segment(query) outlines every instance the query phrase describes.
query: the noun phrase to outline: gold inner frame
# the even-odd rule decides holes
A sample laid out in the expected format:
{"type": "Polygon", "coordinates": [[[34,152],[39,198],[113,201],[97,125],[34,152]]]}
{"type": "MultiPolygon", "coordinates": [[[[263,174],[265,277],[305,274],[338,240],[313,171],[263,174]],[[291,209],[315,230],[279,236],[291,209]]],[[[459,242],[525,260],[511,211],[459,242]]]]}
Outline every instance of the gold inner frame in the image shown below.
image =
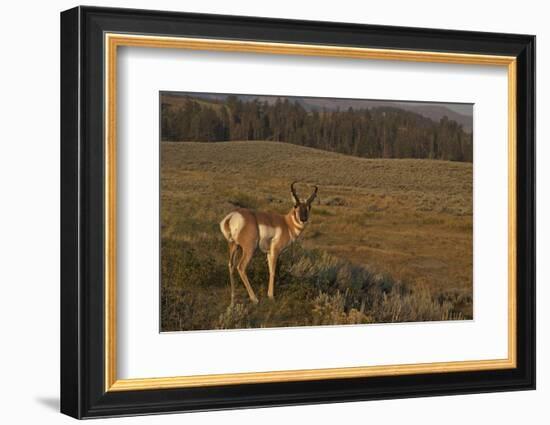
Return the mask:
{"type": "Polygon", "coordinates": [[[105,391],[121,391],[259,383],[399,375],[507,369],[516,367],[516,263],[517,259],[516,228],[516,136],[516,57],[503,56],[400,50],[297,44],[152,36],[106,33],[104,41],[105,51],[105,224],[105,374],[105,391]],[[118,379],[116,369],[117,356],[116,294],[116,150],[117,48],[121,46],[257,53],[403,61],[502,66],[507,68],[508,76],[508,357],[503,359],[425,363],[374,366],[257,372],[130,379],[118,379]]]}

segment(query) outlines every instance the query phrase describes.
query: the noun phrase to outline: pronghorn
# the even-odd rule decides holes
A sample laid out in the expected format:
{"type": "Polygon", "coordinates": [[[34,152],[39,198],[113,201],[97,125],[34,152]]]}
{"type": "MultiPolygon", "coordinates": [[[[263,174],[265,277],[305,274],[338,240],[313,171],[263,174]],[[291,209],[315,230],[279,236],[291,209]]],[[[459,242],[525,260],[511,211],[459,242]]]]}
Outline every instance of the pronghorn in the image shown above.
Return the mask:
{"type": "Polygon", "coordinates": [[[267,256],[269,275],[268,297],[273,300],[274,296],[275,272],[277,259],[280,253],[299,237],[304,230],[308,221],[312,203],[316,196],[318,190],[317,185],[307,200],[300,200],[294,187],[295,181],[290,186],[293,203],[292,209],[285,215],[272,212],[263,212],[240,208],[228,214],[220,223],[220,229],[229,244],[229,270],[231,289],[231,305],[234,305],[234,293],[235,287],[234,272],[236,268],[252,302],[258,304],[258,300],[251,286],[246,273],[247,267],[258,246],[267,256]],[[243,254],[237,259],[239,251],[243,254]]]}

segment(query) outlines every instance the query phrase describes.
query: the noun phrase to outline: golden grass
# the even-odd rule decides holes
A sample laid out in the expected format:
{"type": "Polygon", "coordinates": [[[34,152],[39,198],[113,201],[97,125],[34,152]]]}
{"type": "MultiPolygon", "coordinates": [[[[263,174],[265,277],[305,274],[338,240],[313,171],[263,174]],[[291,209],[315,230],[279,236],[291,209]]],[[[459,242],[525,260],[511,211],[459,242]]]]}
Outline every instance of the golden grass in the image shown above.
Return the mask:
{"type": "MultiPolygon", "coordinates": [[[[207,251],[213,263],[226,265],[227,259],[224,241],[218,227],[219,221],[237,205],[285,213],[291,208],[289,183],[298,179],[298,192],[304,197],[309,194],[311,184],[319,185],[319,202],[313,206],[311,222],[303,235],[301,243],[305,250],[318,250],[367,268],[374,273],[385,274],[443,302],[452,297],[455,310],[466,317],[472,316],[472,164],[430,160],[404,159],[364,159],[276,142],[249,141],[216,143],[161,143],[161,217],[163,242],[180,241],[200,253],[207,251]]],[[[266,297],[260,290],[266,283],[251,280],[258,297],[266,297]]],[[[219,277],[225,286],[227,277],[220,268],[219,277]]],[[[191,282],[180,282],[183,291],[191,282]]],[[[272,318],[271,325],[278,325],[278,321],[272,318]]],[[[276,286],[276,296],[282,289],[276,286]]]]}

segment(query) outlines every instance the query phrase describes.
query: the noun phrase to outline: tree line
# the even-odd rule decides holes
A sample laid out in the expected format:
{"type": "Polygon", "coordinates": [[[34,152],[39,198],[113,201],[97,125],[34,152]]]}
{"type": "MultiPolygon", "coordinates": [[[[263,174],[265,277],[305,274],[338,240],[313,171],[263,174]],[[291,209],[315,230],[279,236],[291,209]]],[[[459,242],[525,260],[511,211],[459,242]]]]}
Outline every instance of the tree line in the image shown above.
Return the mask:
{"type": "Polygon", "coordinates": [[[283,142],[367,158],[423,158],[472,162],[473,146],[472,134],[463,130],[462,126],[444,116],[438,123],[417,113],[393,107],[380,107],[360,109],[309,111],[298,102],[279,98],[273,103],[263,102],[258,100],[244,101],[235,96],[229,96],[224,100],[209,101],[188,97],[176,102],[161,102],[161,141],[189,141],[212,142],[238,140],[262,140],[283,142]]]}

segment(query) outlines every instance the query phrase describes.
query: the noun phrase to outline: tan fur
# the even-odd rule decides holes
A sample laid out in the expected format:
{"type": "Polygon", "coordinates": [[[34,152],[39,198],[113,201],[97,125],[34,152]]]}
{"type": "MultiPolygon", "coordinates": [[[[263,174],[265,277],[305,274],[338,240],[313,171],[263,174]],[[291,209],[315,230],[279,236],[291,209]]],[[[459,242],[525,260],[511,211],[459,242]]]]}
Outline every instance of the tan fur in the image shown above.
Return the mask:
{"type": "Polygon", "coordinates": [[[256,211],[244,208],[240,208],[228,214],[220,223],[220,229],[229,244],[229,269],[231,288],[231,304],[234,304],[234,272],[236,268],[252,302],[257,303],[258,301],[246,274],[246,269],[257,248],[267,254],[269,273],[268,297],[273,300],[274,296],[275,275],[277,259],[280,253],[299,237],[305,228],[307,223],[302,223],[295,207],[288,214],[282,215],[277,213],[256,211]],[[239,251],[241,255],[237,260],[239,251]]]}

